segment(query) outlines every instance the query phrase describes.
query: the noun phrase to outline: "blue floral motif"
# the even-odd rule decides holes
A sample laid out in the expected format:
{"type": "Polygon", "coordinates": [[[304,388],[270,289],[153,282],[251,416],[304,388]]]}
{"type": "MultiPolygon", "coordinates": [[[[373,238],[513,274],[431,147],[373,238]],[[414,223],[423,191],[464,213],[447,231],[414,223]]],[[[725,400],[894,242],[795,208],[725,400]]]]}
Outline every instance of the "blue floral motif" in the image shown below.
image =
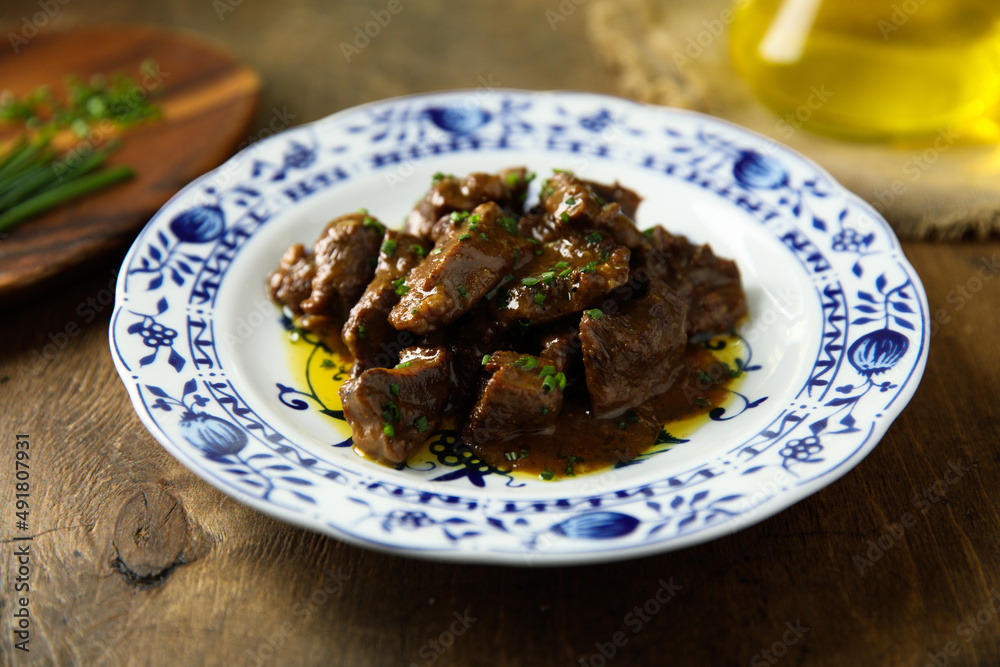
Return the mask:
{"type": "Polygon", "coordinates": [[[640,521],[633,516],[617,512],[593,512],[585,514],[578,514],[553,526],[552,531],[560,535],[574,539],[603,540],[621,537],[630,534],[638,527],[640,521]]]}
{"type": "Polygon", "coordinates": [[[773,158],[761,154],[753,150],[742,150],[733,167],[733,175],[737,182],[748,188],[772,190],[786,186],[788,182],[788,174],[780,162],[773,158]]]}
{"type": "Polygon", "coordinates": [[[467,134],[480,128],[489,122],[492,115],[478,107],[461,107],[449,106],[447,107],[431,107],[426,109],[425,113],[436,126],[445,131],[458,134],[467,134]]]}
{"type": "Polygon", "coordinates": [[[848,358],[852,366],[861,374],[869,377],[883,373],[894,367],[907,351],[908,345],[908,338],[899,332],[889,329],[879,329],[866,334],[854,342],[849,349],[848,358]]]}
{"type": "Polygon", "coordinates": [[[169,349],[168,363],[179,373],[184,368],[186,360],[173,349],[174,342],[178,335],[177,331],[156,321],[156,316],[162,315],[169,307],[165,298],[161,298],[157,303],[157,315],[146,314],[129,311],[143,319],[130,325],[126,330],[128,334],[141,336],[144,346],[153,350],[153,352],[139,360],[140,367],[151,364],[156,360],[160,347],[169,349]]]}
{"type": "Polygon", "coordinates": [[[207,456],[215,458],[238,454],[246,447],[248,440],[246,432],[227,421],[214,416],[203,413],[189,413],[183,415],[180,422],[180,430],[183,437],[207,456]]]}
{"type": "Polygon", "coordinates": [[[189,243],[208,243],[216,240],[222,235],[225,229],[225,217],[222,210],[216,205],[204,205],[194,207],[179,214],[173,218],[169,224],[169,229],[180,242],[189,243]]]}

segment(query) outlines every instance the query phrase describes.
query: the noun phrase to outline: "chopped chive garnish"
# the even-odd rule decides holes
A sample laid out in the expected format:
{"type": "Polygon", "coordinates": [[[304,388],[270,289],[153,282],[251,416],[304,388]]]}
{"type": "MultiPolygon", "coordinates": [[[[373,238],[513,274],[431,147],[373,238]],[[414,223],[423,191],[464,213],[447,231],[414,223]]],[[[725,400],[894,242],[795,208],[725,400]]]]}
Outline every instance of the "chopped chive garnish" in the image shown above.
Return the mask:
{"type": "Polygon", "coordinates": [[[566,384],[566,378],[564,373],[560,372],[553,377],[557,383],[559,389],[564,391],[566,384]]]}
{"type": "Polygon", "coordinates": [[[392,400],[382,403],[383,411],[382,416],[387,421],[397,421],[401,415],[399,408],[392,400]]]}
{"type": "Polygon", "coordinates": [[[714,377],[710,373],[704,372],[700,372],[698,378],[700,382],[710,384],[714,383],[714,377]]]}
{"type": "Polygon", "coordinates": [[[588,263],[582,270],[583,273],[595,273],[599,261],[595,260],[588,263]]]}
{"type": "Polygon", "coordinates": [[[568,197],[565,201],[564,203],[569,206],[571,206],[575,204],[576,203],[574,198],[572,197],[568,197]]]}
{"type": "Polygon", "coordinates": [[[391,281],[392,286],[395,287],[395,294],[400,295],[400,296],[404,295],[409,291],[410,287],[404,284],[405,278],[402,277],[391,281]]]}
{"type": "Polygon", "coordinates": [[[470,221],[470,223],[468,227],[468,229],[472,231],[476,231],[478,228],[478,222],[472,221],[470,221]]]}
{"type": "Polygon", "coordinates": [[[575,476],[574,466],[576,463],[580,463],[584,462],[584,458],[571,455],[568,459],[566,466],[566,475],[571,476],[575,476]]]}
{"type": "Polygon", "coordinates": [[[515,366],[522,368],[525,370],[532,370],[537,367],[538,363],[538,359],[532,356],[526,356],[523,356],[514,362],[515,366]]]}
{"type": "Polygon", "coordinates": [[[412,248],[415,254],[420,257],[426,257],[427,251],[420,245],[414,245],[412,248]]]}
{"type": "Polygon", "coordinates": [[[540,244],[540,243],[541,242],[536,239],[528,237],[526,240],[530,243],[537,245],[540,244]]]}
{"type": "Polygon", "coordinates": [[[712,405],[711,400],[703,397],[697,397],[695,400],[696,405],[700,407],[707,407],[712,405]]]}
{"type": "Polygon", "coordinates": [[[383,243],[381,247],[381,252],[389,256],[393,255],[397,247],[397,241],[392,239],[386,239],[383,243]]]}
{"type": "Polygon", "coordinates": [[[536,293],[534,297],[534,302],[539,305],[543,304],[546,298],[546,295],[541,293],[536,293]]]}
{"type": "Polygon", "coordinates": [[[561,214],[560,212],[560,220],[564,223],[568,223],[569,221],[569,217],[567,213],[566,212],[562,212],[561,214]]]}
{"type": "Polygon", "coordinates": [[[537,412],[543,415],[547,415],[549,412],[549,408],[544,406],[538,408],[537,412]]]}
{"type": "Polygon", "coordinates": [[[512,461],[512,460],[516,460],[518,457],[517,452],[516,452],[510,451],[512,452],[505,452],[504,455],[505,459],[512,461]]]}
{"type": "Polygon", "coordinates": [[[549,376],[554,375],[555,371],[554,366],[548,365],[543,367],[541,371],[539,372],[539,376],[543,378],[549,376]]]}
{"type": "Polygon", "coordinates": [[[628,428],[625,421],[619,421],[618,426],[619,430],[624,431],[628,428]]]}
{"type": "Polygon", "coordinates": [[[440,254],[444,251],[440,248],[435,248],[432,252],[432,254],[440,254]]]}
{"type": "Polygon", "coordinates": [[[360,339],[365,339],[366,337],[366,326],[364,325],[359,325],[358,328],[358,335],[360,339]]]}
{"type": "Polygon", "coordinates": [[[595,231],[589,234],[585,237],[587,241],[593,243],[597,243],[601,241],[603,237],[600,233],[595,231]]]}
{"type": "Polygon", "coordinates": [[[372,228],[376,230],[380,233],[384,233],[385,229],[383,225],[376,220],[366,215],[363,220],[363,226],[368,228],[372,228]]]}
{"type": "Polygon", "coordinates": [[[555,273],[552,271],[541,273],[540,278],[544,284],[548,284],[552,283],[555,277],[555,273]]]}
{"type": "Polygon", "coordinates": [[[427,419],[422,415],[415,420],[414,424],[419,432],[423,433],[428,430],[429,426],[427,419]]]}
{"type": "Polygon", "coordinates": [[[602,310],[596,308],[585,311],[585,314],[589,316],[592,319],[596,320],[602,318],[604,315],[602,310]]]}
{"type": "Polygon", "coordinates": [[[445,178],[445,175],[441,172],[436,172],[432,177],[432,184],[436,184],[437,183],[445,178]]]}
{"type": "Polygon", "coordinates": [[[528,172],[525,178],[526,183],[527,182],[531,182],[536,178],[536,174],[533,172],[528,172]]]}
{"type": "Polygon", "coordinates": [[[517,221],[515,218],[508,216],[502,216],[499,221],[499,224],[505,228],[509,233],[513,234],[517,234],[517,221]]]}
{"type": "Polygon", "coordinates": [[[471,226],[476,225],[481,222],[481,218],[479,214],[472,214],[469,218],[470,228],[476,228],[471,226]]]}
{"type": "Polygon", "coordinates": [[[471,235],[468,233],[463,233],[458,237],[459,241],[462,241],[467,240],[471,238],[471,235]]]}
{"type": "Polygon", "coordinates": [[[572,270],[573,269],[566,268],[568,269],[564,269],[557,274],[559,278],[563,278],[567,277],[571,274],[572,270]]]}
{"type": "Polygon", "coordinates": [[[383,428],[383,432],[387,437],[391,438],[395,436],[394,427],[389,423],[384,423],[383,428]]]}
{"type": "Polygon", "coordinates": [[[410,366],[412,362],[410,361],[406,361],[404,362],[400,362],[394,367],[398,369],[402,368],[406,368],[410,366]]]}
{"type": "Polygon", "coordinates": [[[450,220],[453,222],[459,222],[469,217],[469,213],[464,211],[455,211],[450,214],[450,220]]]}
{"type": "Polygon", "coordinates": [[[517,172],[514,172],[507,174],[506,179],[508,186],[512,187],[516,185],[520,180],[520,176],[517,172]]]}
{"type": "Polygon", "coordinates": [[[550,392],[557,386],[556,376],[547,376],[543,378],[542,387],[545,391],[550,392]]]}
{"type": "Polygon", "coordinates": [[[468,293],[464,285],[457,285],[457,290],[459,293],[463,298],[467,298],[468,297],[468,293]]]}
{"type": "Polygon", "coordinates": [[[568,267],[569,267],[569,263],[565,261],[560,261],[553,267],[556,269],[564,269],[568,267]]]}
{"type": "Polygon", "coordinates": [[[536,256],[540,256],[543,254],[543,250],[541,249],[537,249],[533,252],[536,256]]]}
{"type": "Polygon", "coordinates": [[[418,311],[417,307],[415,307],[410,310],[411,314],[416,315],[418,311]]]}
{"type": "Polygon", "coordinates": [[[395,383],[390,383],[390,393],[394,396],[399,396],[400,392],[400,385],[395,383]]]}
{"type": "Polygon", "coordinates": [[[527,286],[532,286],[537,284],[541,281],[537,278],[533,277],[526,277],[521,279],[521,283],[527,286]]]}
{"type": "Polygon", "coordinates": [[[551,468],[547,468],[541,472],[538,476],[544,481],[551,481],[554,477],[554,470],[551,468]]]}
{"type": "Polygon", "coordinates": [[[358,209],[357,208],[357,212],[361,214],[366,215],[369,213],[368,209],[364,207],[362,207],[358,209]]]}
{"type": "Polygon", "coordinates": [[[491,354],[485,354],[482,359],[482,365],[485,365],[484,366],[489,362],[491,358],[491,354]]]}

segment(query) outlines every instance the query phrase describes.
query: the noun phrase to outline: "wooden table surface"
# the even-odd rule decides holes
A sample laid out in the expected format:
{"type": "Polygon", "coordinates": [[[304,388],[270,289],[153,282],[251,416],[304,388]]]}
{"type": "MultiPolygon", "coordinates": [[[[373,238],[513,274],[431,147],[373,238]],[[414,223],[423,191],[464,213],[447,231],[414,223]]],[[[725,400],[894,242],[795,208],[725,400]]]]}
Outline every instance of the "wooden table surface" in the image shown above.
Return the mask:
{"type": "MultiPolygon", "coordinates": [[[[0,643],[3,664],[272,665],[901,665],[1000,665],[1000,517],[995,494],[1000,487],[1000,337],[1000,241],[975,244],[904,243],[904,249],[923,281],[936,319],[926,373],[913,399],[874,451],[844,478],[769,520],[708,544],[633,561],[567,568],[514,568],[422,562],[368,551],[270,519],[213,490],[167,454],[140,424],[112,364],[107,341],[111,291],[124,248],[58,292],[0,313],[0,539],[3,564],[0,643]],[[31,435],[30,654],[14,649],[17,571],[14,512],[16,435],[31,435]],[[647,613],[662,581],[681,586],[673,600],[647,613]]],[[[552,30],[544,13],[560,3],[510,0],[475,3],[401,0],[402,11],[348,63],[339,45],[389,2],[294,4],[209,0],[140,3],[51,0],[49,28],[103,21],[145,21],[188,28],[213,37],[261,73],[265,90],[253,138],[365,101],[403,93],[491,84],[535,89],[570,88],[614,92],[613,83],[586,45],[586,3],[562,1],[568,19],[552,30]]],[[[3,35],[39,21],[46,2],[16,1],[3,6],[3,35]]]]}

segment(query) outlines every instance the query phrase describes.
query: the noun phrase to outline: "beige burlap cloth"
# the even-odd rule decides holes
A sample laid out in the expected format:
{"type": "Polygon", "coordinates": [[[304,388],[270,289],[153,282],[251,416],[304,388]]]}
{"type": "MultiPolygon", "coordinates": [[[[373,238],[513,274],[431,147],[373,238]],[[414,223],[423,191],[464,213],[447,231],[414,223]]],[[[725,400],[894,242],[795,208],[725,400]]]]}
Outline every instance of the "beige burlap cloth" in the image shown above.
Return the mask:
{"type": "MultiPolygon", "coordinates": [[[[984,238],[1000,231],[1000,146],[973,139],[959,128],[942,128],[940,136],[907,142],[875,143],[843,141],[804,130],[795,116],[780,118],[761,104],[734,70],[729,57],[728,30],[732,0],[586,0],[587,35],[599,53],[616,74],[622,95],[649,102],[699,110],[731,121],[768,136],[814,159],[842,183],[878,208],[902,238],[914,239],[984,238]]],[[[799,115],[808,114],[806,106],[799,115]]]]}

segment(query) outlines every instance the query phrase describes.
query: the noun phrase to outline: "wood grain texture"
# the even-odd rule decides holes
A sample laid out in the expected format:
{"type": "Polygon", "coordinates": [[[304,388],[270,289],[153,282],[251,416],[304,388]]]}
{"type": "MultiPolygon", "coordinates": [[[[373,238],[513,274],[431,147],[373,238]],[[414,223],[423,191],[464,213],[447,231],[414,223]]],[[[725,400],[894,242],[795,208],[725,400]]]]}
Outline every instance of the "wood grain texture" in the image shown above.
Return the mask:
{"type": "MultiPolygon", "coordinates": [[[[114,248],[122,248],[174,192],[195,177],[222,162],[246,136],[254,116],[260,84],[257,75],[224,50],[197,36],[161,28],[120,25],[44,33],[25,43],[9,41],[0,52],[0,87],[21,96],[43,83],[60,92],[65,77],[72,74],[86,81],[93,74],[127,73],[137,82],[136,98],[147,97],[162,107],[162,118],[121,131],[97,126],[95,136],[102,141],[121,134],[123,147],[109,159],[108,165],[127,164],[137,171],[134,179],[51,211],[10,230],[0,245],[0,303],[21,299],[47,285],[57,283],[60,275],[114,248]],[[140,75],[139,64],[148,58],[160,66],[155,74],[140,75]]],[[[6,127],[0,139],[12,137],[18,129],[6,127]]]]}
{"type": "MultiPolygon", "coordinates": [[[[0,663],[20,665],[464,665],[532,667],[554,665],[924,665],[954,641],[959,653],[947,665],[1000,665],[1000,619],[974,620],[1000,586],[1000,517],[995,496],[1000,482],[1000,339],[1000,278],[982,262],[1000,260],[1000,241],[978,244],[907,243],[903,246],[924,282],[937,321],[925,377],[913,400],[870,455],[839,481],[769,520],[708,544],[624,563],[551,569],[441,564],[380,555],[275,521],[213,490],[168,455],[142,427],[113,368],[107,344],[108,288],[121,256],[105,262],[59,294],[0,314],[0,600],[0,663]],[[20,431],[32,434],[33,634],[30,655],[13,651],[8,610],[13,579],[11,437],[20,431]],[[898,538],[886,538],[886,527],[910,513],[914,521],[898,538]],[[653,604],[662,582],[683,586],[668,603],[653,604]],[[888,547],[860,572],[857,564],[881,538],[888,547]],[[946,475],[956,463],[962,476],[946,475]]],[[[276,108],[286,107],[298,123],[388,93],[475,85],[476,76],[490,74],[508,86],[612,90],[612,83],[587,50],[578,13],[552,32],[542,12],[550,7],[518,0],[464,4],[450,13],[434,2],[410,4],[354,64],[345,63],[336,46],[378,5],[305,3],[284,10],[243,2],[220,20],[209,2],[139,3],[73,1],[56,18],[63,22],[135,18],[193,27],[219,37],[261,72],[268,84],[254,133],[266,130],[276,108]],[[489,19],[490,30],[462,28],[489,19]]],[[[37,11],[35,3],[23,2],[13,16],[37,11]]]]}

